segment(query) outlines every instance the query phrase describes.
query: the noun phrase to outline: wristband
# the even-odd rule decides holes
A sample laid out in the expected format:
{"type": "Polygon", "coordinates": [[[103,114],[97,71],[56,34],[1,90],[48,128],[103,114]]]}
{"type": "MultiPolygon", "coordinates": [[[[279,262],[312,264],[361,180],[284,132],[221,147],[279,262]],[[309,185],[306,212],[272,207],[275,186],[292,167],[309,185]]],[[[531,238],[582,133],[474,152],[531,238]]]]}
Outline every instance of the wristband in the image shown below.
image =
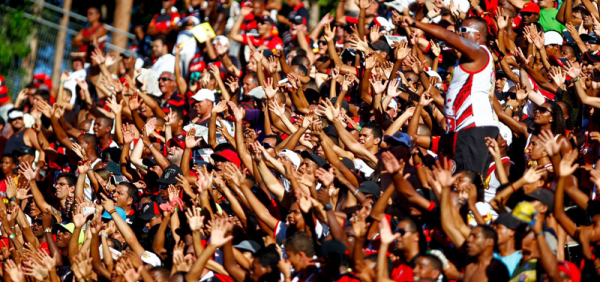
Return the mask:
{"type": "Polygon", "coordinates": [[[324,210],[327,211],[331,210],[333,209],[333,205],[330,203],[328,203],[328,204],[324,206],[324,210]]]}
{"type": "Polygon", "coordinates": [[[359,126],[357,130],[358,131],[360,131],[362,128],[362,126],[359,126]]]}
{"type": "Polygon", "coordinates": [[[46,228],[45,231],[45,233],[52,233],[52,228],[46,228]]]}
{"type": "Polygon", "coordinates": [[[514,193],[515,191],[516,193],[516,188],[514,187],[514,183],[510,185],[510,186],[514,193]]]}
{"type": "Polygon", "coordinates": [[[114,208],[108,212],[110,215],[111,215],[116,212],[116,208],[115,210],[114,208]]]}
{"type": "Polygon", "coordinates": [[[478,4],[478,6],[473,9],[477,10],[481,8],[478,4]]]}
{"type": "Polygon", "coordinates": [[[104,233],[100,233],[99,235],[106,238],[110,238],[109,237],[108,235],[104,233]]]}
{"type": "Polygon", "coordinates": [[[579,78],[574,78],[576,79],[572,79],[572,82],[578,82],[579,80],[579,78]]]}
{"type": "Polygon", "coordinates": [[[13,239],[17,236],[14,234],[15,233],[9,235],[10,240],[11,239],[13,239]]]}
{"type": "Polygon", "coordinates": [[[536,237],[541,235],[544,236],[544,231],[541,231],[536,233],[536,237]]]}
{"type": "Polygon", "coordinates": [[[356,196],[359,191],[358,188],[357,188],[353,195],[356,196]]]}
{"type": "Polygon", "coordinates": [[[10,202],[17,201],[17,199],[14,195],[13,197],[10,197],[9,200],[10,202]]]}
{"type": "Polygon", "coordinates": [[[426,17],[430,22],[432,19],[429,15],[425,15],[425,19],[426,17]]]}
{"type": "Polygon", "coordinates": [[[146,147],[149,149],[152,149],[150,148],[154,145],[152,143],[146,147]]]}
{"type": "Polygon", "coordinates": [[[416,169],[422,167],[423,163],[421,162],[417,163],[419,164],[414,165],[414,169],[415,167],[416,169]]]}

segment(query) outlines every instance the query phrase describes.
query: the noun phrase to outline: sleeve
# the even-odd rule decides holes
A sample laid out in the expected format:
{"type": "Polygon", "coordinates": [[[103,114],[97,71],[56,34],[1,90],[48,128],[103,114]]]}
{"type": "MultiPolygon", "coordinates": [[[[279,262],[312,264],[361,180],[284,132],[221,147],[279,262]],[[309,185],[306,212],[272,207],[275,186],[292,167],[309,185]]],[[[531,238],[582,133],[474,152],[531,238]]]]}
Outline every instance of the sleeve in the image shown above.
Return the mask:
{"type": "Polygon", "coordinates": [[[149,27],[157,26],[156,25],[156,19],[158,15],[156,15],[158,14],[154,15],[149,25],[149,27]]]}
{"type": "Polygon", "coordinates": [[[274,234],[276,241],[278,245],[282,245],[284,241],[286,238],[287,228],[283,222],[279,221],[278,221],[274,234]]]}

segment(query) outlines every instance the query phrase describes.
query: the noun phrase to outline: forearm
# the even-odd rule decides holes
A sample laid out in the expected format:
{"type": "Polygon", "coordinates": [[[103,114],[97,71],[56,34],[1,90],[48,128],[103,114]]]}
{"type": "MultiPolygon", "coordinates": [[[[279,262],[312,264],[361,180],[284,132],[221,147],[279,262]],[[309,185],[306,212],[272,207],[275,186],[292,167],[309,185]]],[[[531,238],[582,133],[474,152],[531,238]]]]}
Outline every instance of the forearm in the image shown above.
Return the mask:
{"type": "MultiPolygon", "coordinates": [[[[68,259],[72,264],[75,257],[79,251],[79,246],[78,242],[79,240],[79,236],[71,236],[71,239],[69,240],[68,251],[68,259]]],[[[75,226],[75,228],[72,234],[80,234],[80,232],[82,228],[81,226],[75,226]]]]}

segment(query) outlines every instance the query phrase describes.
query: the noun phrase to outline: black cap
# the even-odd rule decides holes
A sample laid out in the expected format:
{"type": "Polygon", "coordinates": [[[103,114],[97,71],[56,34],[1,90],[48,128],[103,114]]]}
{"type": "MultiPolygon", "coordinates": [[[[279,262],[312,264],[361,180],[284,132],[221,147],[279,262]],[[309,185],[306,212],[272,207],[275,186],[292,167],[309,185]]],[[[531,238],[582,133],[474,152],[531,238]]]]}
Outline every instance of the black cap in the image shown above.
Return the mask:
{"type": "Polygon", "coordinates": [[[304,18],[300,15],[296,15],[295,17],[291,19],[291,22],[294,24],[304,24],[304,18]]]}
{"type": "Polygon", "coordinates": [[[598,44],[598,37],[596,36],[591,35],[587,34],[581,34],[580,37],[583,42],[586,43],[586,42],[590,44],[598,44]]]}
{"type": "Polygon", "coordinates": [[[525,196],[531,199],[540,201],[542,204],[547,206],[549,211],[553,211],[554,201],[554,194],[550,191],[546,189],[538,189],[528,194],[525,196]]]}
{"type": "Polygon", "coordinates": [[[143,159],[142,163],[148,167],[148,168],[158,165],[157,161],[154,159],[148,158],[144,158],[146,159],[143,159]]]}
{"type": "Polygon", "coordinates": [[[323,158],[315,154],[311,154],[307,151],[302,151],[301,155],[303,159],[307,159],[307,158],[311,160],[317,164],[319,168],[323,168],[327,163],[327,161],[323,158]]]}
{"type": "Polygon", "coordinates": [[[160,178],[157,182],[158,182],[162,184],[175,184],[178,182],[177,181],[176,177],[183,174],[181,169],[178,165],[172,164],[167,167],[160,178]]]}
{"type": "Polygon", "coordinates": [[[267,22],[273,25],[275,24],[275,23],[271,17],[269,16],[264,15],[261,17],[257,17],[256,19],[258,23],[265,23],[267,22]]]}
{"type": "Polygon", "coordinates": [[[503,225],[512,230],[516,230],[521,223],[521,222],[510,213],[501,213],[495,221],[496,224],[500,224],[503,225]]]}
{"type": "Polygon", "coordinates": [[[142,220],[149,221],[155,216],[161,214],[161,211],[159,205],[155,202],[150,202],[142,205],[141,210],[141,212],[138,217],[142,219],[142,220]]]}
{"type": "Polygon", "coordinates": [[[27,146],[23,146],[20,148],[12,151],[12,154],[18,157],[19,156],[27,155],[27,154],[35,156],[35,149],[31,147],[27,146]]]}
{"type": "Polygon", "coordinates": [[[122,175],[121,168],[120,170],[120,165],[114,162],[108,162],[105,167],[105,168],[111,172],[115,175],[122,175]]]}
{"type": "Polygon", "coordinates": [[[337,131],[334,126],[333,124],[323,128],[323,132],[327,135],[333,137],[334,139],[338,137],[337,131]]]}
{"type": "Polygon", "coordinates": [[[376,51],[382,51],[386,53],[390,53],[390,48],[388,44],[384,41],[383,40],[379,40],[375,42],[370,44],[371,48],[376,51]]]}
{"type": "Polygon", "coordinates": [[[355,170],[355,166],[353,161],[346,157],[342,157],[341,160],[341,161],[348,169],[352,171],[355,170]]]}
{"type": "Polygon", "coordinates": [[[359,191],[366,195],[370,194],[377,198],[380,196],[381,192],[380,186],[376,183],[372,181],[363,181],[358,188],[359,191]]]}
{"type": "Polygon", "coordinates": [[[337,254],[341,256],[346,255],[346,250],[347,250],[345,246],[341,241],[337,240],[328,240],[323,243],[321,247],[321,256],[326,256],[330,254],[337,254]]]}

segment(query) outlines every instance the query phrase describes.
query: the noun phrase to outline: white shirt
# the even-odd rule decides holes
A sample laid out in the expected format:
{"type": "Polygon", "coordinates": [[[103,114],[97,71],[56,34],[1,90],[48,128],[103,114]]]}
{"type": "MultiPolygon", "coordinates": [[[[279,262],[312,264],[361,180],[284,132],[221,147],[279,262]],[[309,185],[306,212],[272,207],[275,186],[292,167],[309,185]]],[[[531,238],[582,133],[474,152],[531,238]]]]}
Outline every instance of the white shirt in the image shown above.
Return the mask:
{"type": "Polygon", "coordinates": [[[151,68],[151,70],[158,74],[159,76],[164,72],[169,72],[173,74],[174,74],[175,58],[172,54],[166,54],[157,59],[157,60],[151,68]]]}

